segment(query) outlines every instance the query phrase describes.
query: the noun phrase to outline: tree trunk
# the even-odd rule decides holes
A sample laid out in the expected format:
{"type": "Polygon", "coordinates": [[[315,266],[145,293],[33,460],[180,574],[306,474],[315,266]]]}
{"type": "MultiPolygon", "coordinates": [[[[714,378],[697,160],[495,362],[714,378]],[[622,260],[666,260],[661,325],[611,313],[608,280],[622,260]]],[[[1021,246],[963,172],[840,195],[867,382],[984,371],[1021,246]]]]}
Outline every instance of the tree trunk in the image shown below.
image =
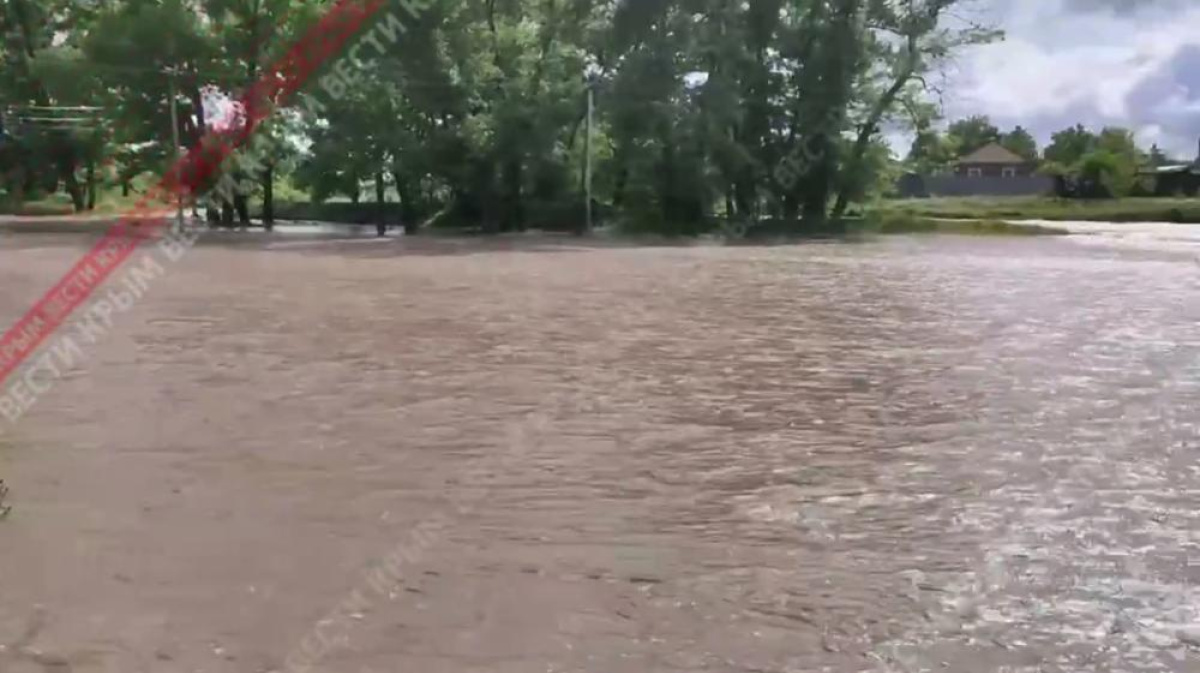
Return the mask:
{"type": "Polygon", "coordinates": [[[244,227],[249,227],[251,223],[248,205],[248,196],[239,194],[234,196],[234,208],[237,213],[239,223],[244,227]]]}
{"type": "Polygon", "coordinates": [[[503,204],[502,227],[503,231],[523,231],[525,227],[522,187],[523,177],[523,166],[520,158],[511,158],[505,162],[503,174],[503,204]]]}
{"type": "MultiPolygon", "coordinates": [[[[736,207],[740,215],[744,217],[757,217],[759,209],[757,204],[756,189],[753,177],[748,175],[744,175],[737,179],[734,188],[734,198],[736,207]]],[[[748,174],[751,171],[743,171],[748,174]]]]}
{"type": "MultiPolygon", "coordinates": [[[[199,86],[192,86],[189,93],[195,113],[196,121],[195,127],[196,136],[193,140],[193,147],[202,152],[202,144],[207,132],[207,120],[203,105],[203,96],[199,86]]],[[[197,204],[202,200],[202,193],[205,189],[198,176],[194,175],[186,175],[187,187],[190,191],[189,196],[193,203],[193,213],[197,212],[197,204]]],[[[209,222],[214,222],[215,214],[211,207],[206,207],[206,216],[209,222]]],[[[188,161],[189,168],[195,168],[199,162],[188,161]]]]}
{"type": "Polygon", "coordinates": [[[398,171],[393,171],[393,176],[400,201],[401,219],[406,235],[414,235],[418,233],[420,228],[419,215],[414,193],[408,180],[398,171]]]}
{"type": "Polygon", "coordinates": [[[386,188],[384,180],[384,175],[382,171],[377,171],[375,176],[376,216],[376,227],[378,235],[382,237],[386,235],[387,228],[386,215],[386,188]]]}
{"type": "Polygon", "coordinates": [[[496,173],[498,169],[496,162],[488,158],[482,158],[472,168],[473,174],[470,178],[470,184],[466,193],[471,214],[479,217],[480,229],[483,234],[500,234],[499,206],[496,191],[496,173]]]}
{"type": "Polygon", "coordinates": [[[95,210],[97,193],[95,175],[95,169],[94,160],[88,159],[86,166],[86,171],[85,175],[86,179],[87,199],[86,209],[89,211],[95,210]]]}
{"type": "Polygon", "coordinates": [[[66,189],[72,201],[74,209],[76,213],[84,211],[86,207],[85,194],[75,175],[74,169],[66,169],[63,176],[66,189]]]}
{"type": "Polygon", "coordinates": [[[829,190],[829,182],[826,176],[817,175],[809,185],[802,202],[802,227],[809,232],[824,230],[827,220],[827,213],[829,190]]]}
{"type": "Polygon", "coordinates": [[[39,176],[33,167],[29,164],[29,168],[25,171],[21,185],[21,192],[24,198],[29,198],[37,195],[39,186],[37,181],[39,176]]]}
{"type": "Polygon", "coordinates": [[[27,190],[28,179],[25,171],[18,166],[13,172],[10,178],[11,199],[14,206],[19,206],[23,204],[27,190]]]}
{"type": "Polygon", "coordinates": [[[799,215],[799,202],[794,193],[784,194],[782,211],[781,215],[785,222],[794,223],[799,215]]]}
{"type": "Polygon", "coordinates": [[[194,146],[199,146],[207,131],[207,123],[205,111],[203,105],[203,94],[198,86],[193,86],[189,92],[189,96],[191,100],[195,114],[196,121],[195,126],[195,136],[192,140],[194,146]]]}
{"type": "MultiPolygon", "coordinates": [[[[892,85],[876,103],[867,119],[861,127],[851,154],[844,169],[852,177],[861,170],[866,153],[883,117],[894,103],[896,98],[913,76],[913,68],[907,68],[900,74],[892,85]]],[[[851,180],[844,180],[842,189],[840,189],[831,215],[834,220],[841,220],[849,204],[851,180]]]]}
{"type": "Polygon", "coordinates": [[[500,232],[501,224],[498,217],[496,190],[494,184],[494,176],[496,169],[495,163],[489,159],[481,162],[476,170],[483,172],[476,176],[475,183],[481,222],[482,231],[486,234],[495,234],[500,232]]]}
{"type": "Polygon", "coordinates": [[[629,177],[629,169],[622,163],[616,171],[613,199],[613,204],[614,208],[619,209],[623,207],[625,198],[625,194],[629,177]]]}
{"type": "Polygon", "coordinates": [[[805,228],[811,231],[820,231],[826,228],[828,209],[838,165],[838,141],[844,125],[849,102],[853,93],[853,81],[860,49],[855,20],[862,0],[844,0],[834,5],[831,16],[825,17],[819,4],[816,17],[823,22],[825,37],[816,48],[817,56],[811,76],[804,86],[814,101],[801,118],[806,131],[801,141],[808,160],[801,191],[801,209],[805,228]]]}
{"type": "Polygon", "coordinates": [[[677,209],[674,148],[669,138],[664,137],[660,160],[660,174],[659,195],[663,224],[668,227],[675,226],[675,222],[677,209]]]}
{"type": "Polygon", "coordinates": [[[275,221],[273,188],[274,178],[274,164],[268,163],[266,167],[262,178],[263,194],[263,202],[262,217],[264,226],[268,232],[273,230],[275,221]]]}

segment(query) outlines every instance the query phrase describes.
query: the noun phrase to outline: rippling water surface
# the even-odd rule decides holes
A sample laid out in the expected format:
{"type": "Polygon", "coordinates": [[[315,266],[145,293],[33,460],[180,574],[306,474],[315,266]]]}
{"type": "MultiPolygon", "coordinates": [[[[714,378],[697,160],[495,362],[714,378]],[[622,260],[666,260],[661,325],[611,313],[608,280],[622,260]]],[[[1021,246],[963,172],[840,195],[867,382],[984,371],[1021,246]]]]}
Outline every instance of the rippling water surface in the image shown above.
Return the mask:
{"type": "Polygon", "coordinates": [[[329,671],[952,671],[987,672],[1200,671],[1200,268],[1186,248],[1142,249],[1060,239],[992,240],[945,237],[780,247],[482,249],[469,244],[399,254],[401,243],[259,251],[201,248],[136,315],[84,376],[66,382],[21,428],[24,443],[9,463],[29,513],[0,531],[18,551],[0,561],[0,624],[16,634],[32,613],[47,614],[42,647],[59,648],[78,670],[155,670],[156,652],[183,670],[272,671],[309,628],[404,531],[433,516],[440,526],[393,596],[366,609],[347,646],[329,654],[329,671]],[[86,568],[58,556],[74,545],[88,551],[86,568]],[[106,631],[96,615],[128,622],[106,631]],[[116,485],[95,486],[97,473],[109,474],[116,485]]]}
{"type": "MultiPolygon", "coordinates": [[[[903,670],[1195,670],[1200,614],[1200,526],[1200,411],[1199,269],[1186,257],[1073,248],[1075,242],[939,240],[871,246],[719,253],[676,278],[687,291],[644,315],[644,329],[631,331],[620,365],[663,401],[654,406],[676,423],[696,426],[694,435],[640,454],[649,482],[674,495],[648,515],[682,546],[697,540],[724,549],[733,562],[711,570],[681,569],[671,584],[708,602],[701,613],[721,605],[764,629],[754,637],[783,641],[820,630],[821,642],[789,661],[796,670],[817,670],[856,650],[903,670]]],[[[772,669],[749,653],[740,665],[772,669]]]]}

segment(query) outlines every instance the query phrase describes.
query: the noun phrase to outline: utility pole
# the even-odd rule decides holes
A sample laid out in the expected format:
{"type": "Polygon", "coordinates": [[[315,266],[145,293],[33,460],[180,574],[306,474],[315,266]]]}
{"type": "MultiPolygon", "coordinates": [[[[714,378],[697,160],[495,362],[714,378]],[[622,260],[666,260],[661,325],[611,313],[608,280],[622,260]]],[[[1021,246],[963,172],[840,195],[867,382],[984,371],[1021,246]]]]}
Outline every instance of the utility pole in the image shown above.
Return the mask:
{"type": "Polygon", "coordinates": [[[177,227],[182,230],[184,223],[184,206],[182,189],[183,183],[181,165],[179,122],[177,106],[177,93],[176,80],[177,70],[172,67],[167,69],[169,94],[171,129],[172,133],[173,151],[175,159],[175,165],[179,175],[177,182],[176,203],[177,207],[176,220],[177,227]]]}
{"type": "Polygon", "coordinates": [[[593,202],[592,193],[593,171],[592,143],[594,106],[594,81],[589,77],[587,84],[587,108],[585,142],[585,183],[586,205],[586,218],[585,233],[590,233],[593,228],[593,202]]]}

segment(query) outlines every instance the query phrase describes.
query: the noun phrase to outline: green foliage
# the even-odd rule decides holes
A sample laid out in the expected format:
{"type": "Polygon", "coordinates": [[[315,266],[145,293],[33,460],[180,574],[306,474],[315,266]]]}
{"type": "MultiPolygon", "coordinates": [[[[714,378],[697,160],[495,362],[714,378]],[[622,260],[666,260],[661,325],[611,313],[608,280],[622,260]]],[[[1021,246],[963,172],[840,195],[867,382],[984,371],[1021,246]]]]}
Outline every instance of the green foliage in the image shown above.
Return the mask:
{"type": "Polygon", "coordinates": [[[1132,131],[1124,128],[1111,126],[1103,128],[1097,140],[1097,148],[1126,158],[1131,161],[1138,161],[1142,154],[1138,148],[1132,131]]]}
{"type": "Polygon", "coordinates": [[[568,0],[435,2],[403,48],[366,73],[346,100],[307,124],[312,142],[296,176],[319,199],[369,186],[380,173],[388,177],[383,196],[429,208],[431,201],[447,209],[442,220],[473,221],[486,230],[503,231],[579,217],[583,197],[585,75],[591,79],[598,104],[591,144],[596,199],[615,208],[629,229],[672,234],[699,233],[715,209],[740,219],[776,215],[793,218],[803,208],[811,219],[820,219],[833,200],[860,200],[876,195],[893,166],[877,132],[903,98],[917,108],[918,77],[961,45],[994,39],[992,31],[942,29],[937,20],[955,1],[811,0],[789,4],[771,0],[731,3],[718,0],[656,0],[652,2],[575,2],[568,0]],[[858,143],[843,142],[846,133],[857,134],[858,143]]]}
{"type": "Polygon", "coordinates": [[[1037,141],[1029,131],[1018,125],[1010,132],[1003,135],[1000,141],[1001,145],[1033,164],[1039,160],[1039,151],[1037,141]]]}
{"type": "Polygon", "coordinates": [[[1052,143],[1046,150],[1046,161],[1042,169],[1043,173],[1061,178],[1071,195],[1091,198],[1128,196],[1139,190],[1138,169],[1145,161],[1145,157],[1136,144],[1133,133],[1127,129],[1116,127],[1105,127],[1100,134],[1095,134],[1080,125],[1054,134],[1052,143]]]}
{"type": "Polygon", "coordinates": [[[956,140],[931,128],[926,128],[918,131],[911,147],[907,160],[910,170],[923,174],[935,174],[948,171],[959,157],[959,149],[956,140]]]}
{"type": "Polygon", "coordinates": [[[962,198],[941,198],[885,201],[876,205],[872,212],[887,213],[907,213],[915,216],[942,219],[978,219],[1135,222],[1177,222],[1200,223],[1200,200],[1165,198],[1136,198],[1097,200],[1087,200],[1040,197],[1006,197],[1000,198],[966,197],[962,198]]]}
{"type": "Polygon", "coordinates": [[[1056,161],[1044,160],[1039,167],[1039,172],[1045,175],[1052,176],[1061,176],[1068,175],[1072,171],[1070,167],[1056,161]]]}
{"type": "Polygon", "coordinates": [[[1136,161],[1128,155],[1104,148],[1092,151],[1083,157],[1074,171],[1085,184],[1098,187],[1093,194],[1111,197],[1120,197],[1129,195],[1134,185],[1137,167],[1136,161]]]}
{"type": "MultiPolygon", "coordinates": [[[[862,160],[853,166],[849,166],[839,174],[837,185],[839,191],[848,195],[852,201],[860,203],[882,197],[885,191],[889,189],[902,174],[901,165],[894,159],[889,145],[881,138],[876,138],[870,144],[862,160]]],[[[847,146],[844,152],[849,152],[849,141],[841,140],[847,146]]]]}
{"type": "Polygon", "coordinates": [[[906,210],[872,210],[851,231],[869,233],[910,235],[915,234],[949,234],[973,236],[1031,236],[1064,235],[1069,232],[1062,229],[1029,224],[1012,223],[988,218],[953,220],[941,219],[919,214],[906,210]]]}
{"type": "Polygon", "coordinates": [[[1098,137],[1081,125],[1076,125],[1053,134],[1050,145],[1045,150],[1044,157],[1047,162],[1054,162],[1063,166],[1075,166],[1086,155],[1096,149],[1099,141],[1098,137]]]}
{"type": "Polygon", "coordinates": [[[992,124],[989,117],[980,115],[971,117],[953,122],[949,127],[948,134],[957,151],[959,156],[967,155],[992,143],[1000,143],[1002,138],[999,128],[992,124]]]}
{"type": "MultiPolygon", "coordinates": [[[[715,211],[743,220],[772,217],[794,224],[801,213],[810,225],[843,215],[849,203],[876,198],[895,170],[879,129],[927,109],[923,78],[963,47],[997,39],[996,31],[944,21],[963,0],[567,0],[431,0],[418,18],[408,18],[404,38],[360,71],[345,93],[320,113],[285,109],[261,132],[273,134],[279,153],[265,158],[271,170],[256,192],[267,202],[282,174],[317,202],[340,199],[398,202],[400,219],[412,222],[439,211],[490,231],[579,226],[584,198],[584,166],[591,160],[595,201],[637,229],[684,235],[705,231],[715,211]],[[584,136],[588,89],[597,101],[590,144],[584,136]]],[[[104,108],[107,133],[60,143],[54,151],[69,159],[50,163],[51,151],[32,142],[1,161],[24,165],[56,185],[107,157],[116,161],[111,180],[129,188],[140,175],[162,171],[176,152],[169,139],[177,130],[185,147],[196,147],[209,128],[204,99],[237,96],[329,2],[321,0],[3,0],[0,99],[47,105],[84,105],[104,108]],[[171,107],[179,107],[180,128],[171,129],[171,107]]],[[[976,142],[977,129],[962,127],[953,147],[976,142]]],[[[939,147],[927,161],[946,162],[939,147]]]]}
{"type": "Polygon", "coordinates": [[[915,137],[906,161],[910,170],[923,174],[934,174],[950,170],[956,162],[964,156],[991,143],[998,143],[1030,162],[1038,162],[1037,142],[1027,130],[1020,126],[1007,133],[1003,133],[985,116],[976,116],[952,122],[946,134],[939,133],[932,125],[932,120],[928,118],[923,119],[915,137]]]}

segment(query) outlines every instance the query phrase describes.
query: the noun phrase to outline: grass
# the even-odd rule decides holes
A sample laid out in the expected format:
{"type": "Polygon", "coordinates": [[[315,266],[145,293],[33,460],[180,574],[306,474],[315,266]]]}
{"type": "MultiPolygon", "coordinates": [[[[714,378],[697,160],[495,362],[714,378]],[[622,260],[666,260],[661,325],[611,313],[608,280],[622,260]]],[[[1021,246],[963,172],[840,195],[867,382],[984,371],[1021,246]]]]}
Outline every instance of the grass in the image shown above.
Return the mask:
{"type": "MultiPolygon", "coordinates": [[[[1096,202],[1065,201],[1046,198],[946,198],[940,199],[883,201],[868,209],[864,217],[849,220],[845,233],[850,235],[869,234],[935,234],[1018,236],[1066,234],[1064,230],[1028,224],[1018,225],[1005,221],[1034,219],[1053,220],[1159,221],[1200,222],[1200,200],[1168,199],[1132,199],[1096,202]]],[[[322,204],[276,200],[276,215],[282,219],[305,219],[370,224],[377,217],[374,203],[329,202],[322,204]]],[[[60,192],[38,201],[26,202],[18,209],[8,206],[0,194],[0,213],[55,218],[74,214],[69,196],[60,192]]],[[[118,189],[99,193],[96,208],[85,215],[118,215],[133,210],[138,202],[139,194],[122,197],[118,189]]],[[[808,238],[814,237],[790,231],[791,225],[772,221],[762,223],[750,237],[754,240],[808,238]]],[[[626,230],[621,237],[639,238],[626,230]]],[[[388,204],[393,211],[398,211],[398,204],[388,204]]],[[[391,212],[391,219],[398,218],[398,212],[391,212]]]]}
{"type": "Polygon", "coordinates": [[[43,199],[16,204],[11,201],[7,196],[0,197],[0,215],[39,216],[53,217],[74,214],[74,209],[69,198],[60,198],[60,195],[54,195],[43,199]]]}
{"type": "Polygon", "coordinates": [[[1012,197],[1008,198],[964,197],[881,201],[870,212],[888,215],[909,215],[919,217],[962,220],[1037,220],[1062,221],[1150,222],[1200,223],[1200,199],[1168,198],[1133,198],[1089,201],[1057,199],[1046,197],[1012,197]]]}
{"type": "Polygon", "coordinates": [[[1039,236],[1068,235],[1068,230],[1033,224],[1024,224],[992,219],[934,219],[901,212],[884,214],[874,213],[863,219],[849,223],[849,233],[894,235],[905,234],[946,234],[980,236],[1039,236]]]}
{"type": "MultiPolygon", "coordinates": [[[[134,178],[131,183],[132,190],[128,196],[123,196],[119,185],[104,181],[97,182],[96,204],[94,210],[77,213],[82,216],[114,216],[129,213],[136,210],[144,197],[145,192],[156,183],[156,177],[148,172],[134,178]]],[[[11,195],[0,189],[0,215],[10,215],[53,218],[76,215],[70,196],[61,187],[56,193],[25,201],[19,205],[14,203],[11,195]]]]}
{"type": "MultiPolygon", "coordinates": [[[[0,215],[11,215],[37,217],[60,217],[76,215],[71,199],[67,194],[61,192],[36,200],[15,204],[4,195],[0,194],[0,215]]],[[[133,192],[127,197],[122,195],[118,189],[108,192],[98,192],[95,210],[85,211],[78,215],[117,215],[135,210],[142,195],[133,192]]]]}
{"type": "Polygon", "coordinates": [[[1061,228],[1030,223],[1017,223],[994,219],[936,219],[901,211],[880,212],[872,211],[863,216],[846,218],[840,227],[834,226],[824,231],[805,231],[797,228],[797,224],[778,220],[765,220],[748,232],[744,238],[715,236],[731,242],[741,241],[774,244],[783,244],[811,239],[832,239],[857,238],[884,235],[945,234],[965,236],[990,236],[1019,237],[1068,235],[1069,231],[1061,228]]]}

